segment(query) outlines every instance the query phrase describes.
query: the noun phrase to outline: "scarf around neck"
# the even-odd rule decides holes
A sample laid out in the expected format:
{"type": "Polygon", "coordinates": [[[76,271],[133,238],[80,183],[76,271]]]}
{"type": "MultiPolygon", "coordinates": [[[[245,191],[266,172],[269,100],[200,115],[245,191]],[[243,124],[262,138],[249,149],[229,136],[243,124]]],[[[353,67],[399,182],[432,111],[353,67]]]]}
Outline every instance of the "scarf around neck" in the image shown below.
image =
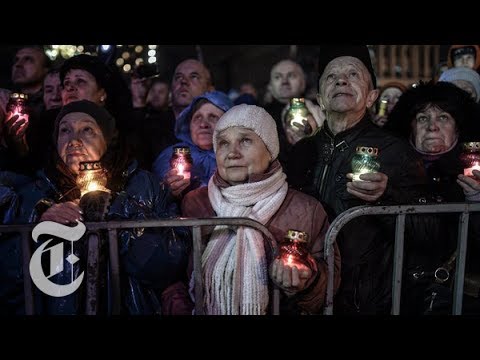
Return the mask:
{"type": "MultiPolygon", "coordinates": [[[[236,231],[226,226],[216,226],[202,256],[202,263],[205,291],[206,314],[257,315],[266,314],[269,301],[268,290],[268,268],[263,235],[258,231],[252,228],[239,226],[236,231]]],[[[270,176],[260,181],[225,187],[217,186],[221,181],[217,171],[208,183],[208,193],[211,204],[218,217],[248,217],[265,225],[278,210],[286,197],[288,190],[288,183],[280,165],[277,161],[272,164],[270,176]]]]}

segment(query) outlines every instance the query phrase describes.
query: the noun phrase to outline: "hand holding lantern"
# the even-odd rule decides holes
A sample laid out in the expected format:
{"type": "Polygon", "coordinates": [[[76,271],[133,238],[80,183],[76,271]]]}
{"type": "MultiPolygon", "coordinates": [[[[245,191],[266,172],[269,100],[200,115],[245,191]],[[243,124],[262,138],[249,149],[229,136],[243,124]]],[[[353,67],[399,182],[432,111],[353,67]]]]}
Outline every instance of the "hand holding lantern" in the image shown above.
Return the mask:
{"type": "Polygon", "coordinates": [[[313,129],[309,122],[309,117],[313,117],[310,113],[306,106],[304,98],[292,98],[290,101],[290,105],[285,116],[285,131],[290,137],[289,142],[293,144],[297,142],[304,137],[310,135],[313,131],[313,129]]]}
{"type": "Polygon", "coordinates": [[[79,171],[76,182],[81,192],[80,205],[84,212],[85,217],[87,221],[102,221],[107,212],[111,197],[110,190],[106,188],[107,181],[106,172],[101,166],[100,161],[93,161],[89,162],[81,162],[79,171]]]}
{"type": "Polygon", "coordinates": [[[378,153],[378,148],[361,146],[357,146],[356,153],[353,157],[351,163],[353,178],[354,181],[364,181],[360,177],[361,174],[377,172],[380,168],[380,164],[377,159],[378,153]]]}

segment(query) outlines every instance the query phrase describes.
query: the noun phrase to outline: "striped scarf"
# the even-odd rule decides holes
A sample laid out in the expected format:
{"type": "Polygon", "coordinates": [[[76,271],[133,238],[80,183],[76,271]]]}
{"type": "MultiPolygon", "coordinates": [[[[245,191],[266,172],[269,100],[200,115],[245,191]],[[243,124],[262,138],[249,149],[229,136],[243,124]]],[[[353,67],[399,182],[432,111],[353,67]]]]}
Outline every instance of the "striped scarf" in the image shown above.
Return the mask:
{"type": "MultiPolygon", "coordinates": [[[[207,314],[234,315],[257,315],[266,314],[269,299],[268,292],[268,270],[263,235],[253,228],[240,226],[235,231],[226,226],[216,226],[202,256],[202,264],[205,287],[205,305],[207,314]]],[[[261,181],[248,183],[222,188],[216,185],[214,178],[219,176],[217,171],[210,180],[208,186],[208,192],[210,201],[214,210],[219,217],[247,217],[255,220],[265,225],[278,210],[286,197],[288,190],[286,179],[279,162],[272,164],[274,170],[271,176],[261,181]]]]}

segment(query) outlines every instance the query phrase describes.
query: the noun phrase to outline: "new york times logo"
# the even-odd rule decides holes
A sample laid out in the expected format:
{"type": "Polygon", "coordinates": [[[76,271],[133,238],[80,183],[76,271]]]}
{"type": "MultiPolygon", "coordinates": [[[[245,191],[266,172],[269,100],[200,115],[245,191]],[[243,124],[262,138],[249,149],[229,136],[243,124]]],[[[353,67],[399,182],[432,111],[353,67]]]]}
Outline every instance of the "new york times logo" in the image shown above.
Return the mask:
{"type": "MultiPolygon", "coordinates": [[[[79,288],[83,280],[84,272],[78,277],[74,280],[72,275],[71,283],[63,285],[57,284],[49,280],[53,276],[60,273],[64,270],[64,243],[62,242],[45,250],[48,245],[53,239],[53,237],[43,243],[32,255],[29,266],[30,275],[35,285],[44,293],[53,297],[63,297],[71,294],[79,288]],[[48,276],[45,274],[42,267],[42,254],[49,254],[50,260],[50,267],[48,276]]],[[[37,243],[39,235],[52,235],[70,242],[72,251],[66,259],[72,266],[80,259],[73,254],[73,242],[82,238],[86,231],[85,225],[79,221],[75,227],[70,227],[51,221],[44,221],[35,226],[32,232],[32,238],[37,243]]]]}

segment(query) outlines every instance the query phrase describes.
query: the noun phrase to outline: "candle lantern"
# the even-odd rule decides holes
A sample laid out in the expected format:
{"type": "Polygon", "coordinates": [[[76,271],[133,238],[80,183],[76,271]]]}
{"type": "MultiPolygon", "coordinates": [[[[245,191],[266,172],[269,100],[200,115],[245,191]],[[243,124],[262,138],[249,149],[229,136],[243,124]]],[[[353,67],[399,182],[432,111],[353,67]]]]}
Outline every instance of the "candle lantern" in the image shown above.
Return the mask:
{"type": "Polygon", "coordinates": [[[377,159],[378,153],[378,148],[373,147],[357,146],[355,154],[352,159],[351,164],[353,176],[353,180],[360,181],[364,181],[360,179],[360,175],[366,173],[370,173],[378,171],[380,167],[380,163],[377,159]]]}
{"type": "Polygon", "coordinates": [[[290,127],[297,132],[302,128],[303,136],[311,134],[313,129],[310,125],[307,120],[307,116],[310,114],[305,104],[305,98],[292,98],[290,101],[290,105],[286,115],[286,125],[290,127]]]}
{"type": "Polygon", "coordinates": [[[191,175],[191,169],[193,162],[191,155],[190,148],[188,147],[174,147],[172,156],[170,160],[170,164],[173,169],[177,169],[177,174],[182,176],[186,179],[190,179],[191,175]]]}
{"type": "Polygon", "coordinates": [[[312,269],[311,259],[308,251],[306,247],[308,235],[304,232],[296,230],[287,230],[287,233],[284,239],[280,245],[279,256],[282,260],[284,264],[290,267],[296,266],[299,270],[312,269]]]}
{"type": "Polygon", "coordinates": [[[378,116],[386,116],[387,111],[388,107],[388,99],[382,98],[380,101],[379,107],[378,110],[378,116]]]}
{"type": "Polygon", "coordinates": [[[26,107],[26,100],[28,99],[28,95],[21,93],[17,93],[15,92],[10,95],[9,100],[6,107],[6,112],[11,114],[11,116],[18,115],[25,115],[27,114],[26,107]]]}
{"type": "Polygon", "coordinates": [[[463,150],[460,156],[460,160],[464,168],[464,176],[474,177],[472,170],[476,170],[480,171],[480,142],[466,142],[462,144],[463,150]]]}
{"type": "Polygon", "coordinates": [[[103,169],[99,161],[93,161],[89,162],[81,162],[79,171],[76,182],[81,193],[80,206],[84,213],[85,219],[88,221],[102,221],[108,210],[110,203],[111,196],[110,191],[106,186],[107,184],[107,178],[105,169],[103,169]]]}

